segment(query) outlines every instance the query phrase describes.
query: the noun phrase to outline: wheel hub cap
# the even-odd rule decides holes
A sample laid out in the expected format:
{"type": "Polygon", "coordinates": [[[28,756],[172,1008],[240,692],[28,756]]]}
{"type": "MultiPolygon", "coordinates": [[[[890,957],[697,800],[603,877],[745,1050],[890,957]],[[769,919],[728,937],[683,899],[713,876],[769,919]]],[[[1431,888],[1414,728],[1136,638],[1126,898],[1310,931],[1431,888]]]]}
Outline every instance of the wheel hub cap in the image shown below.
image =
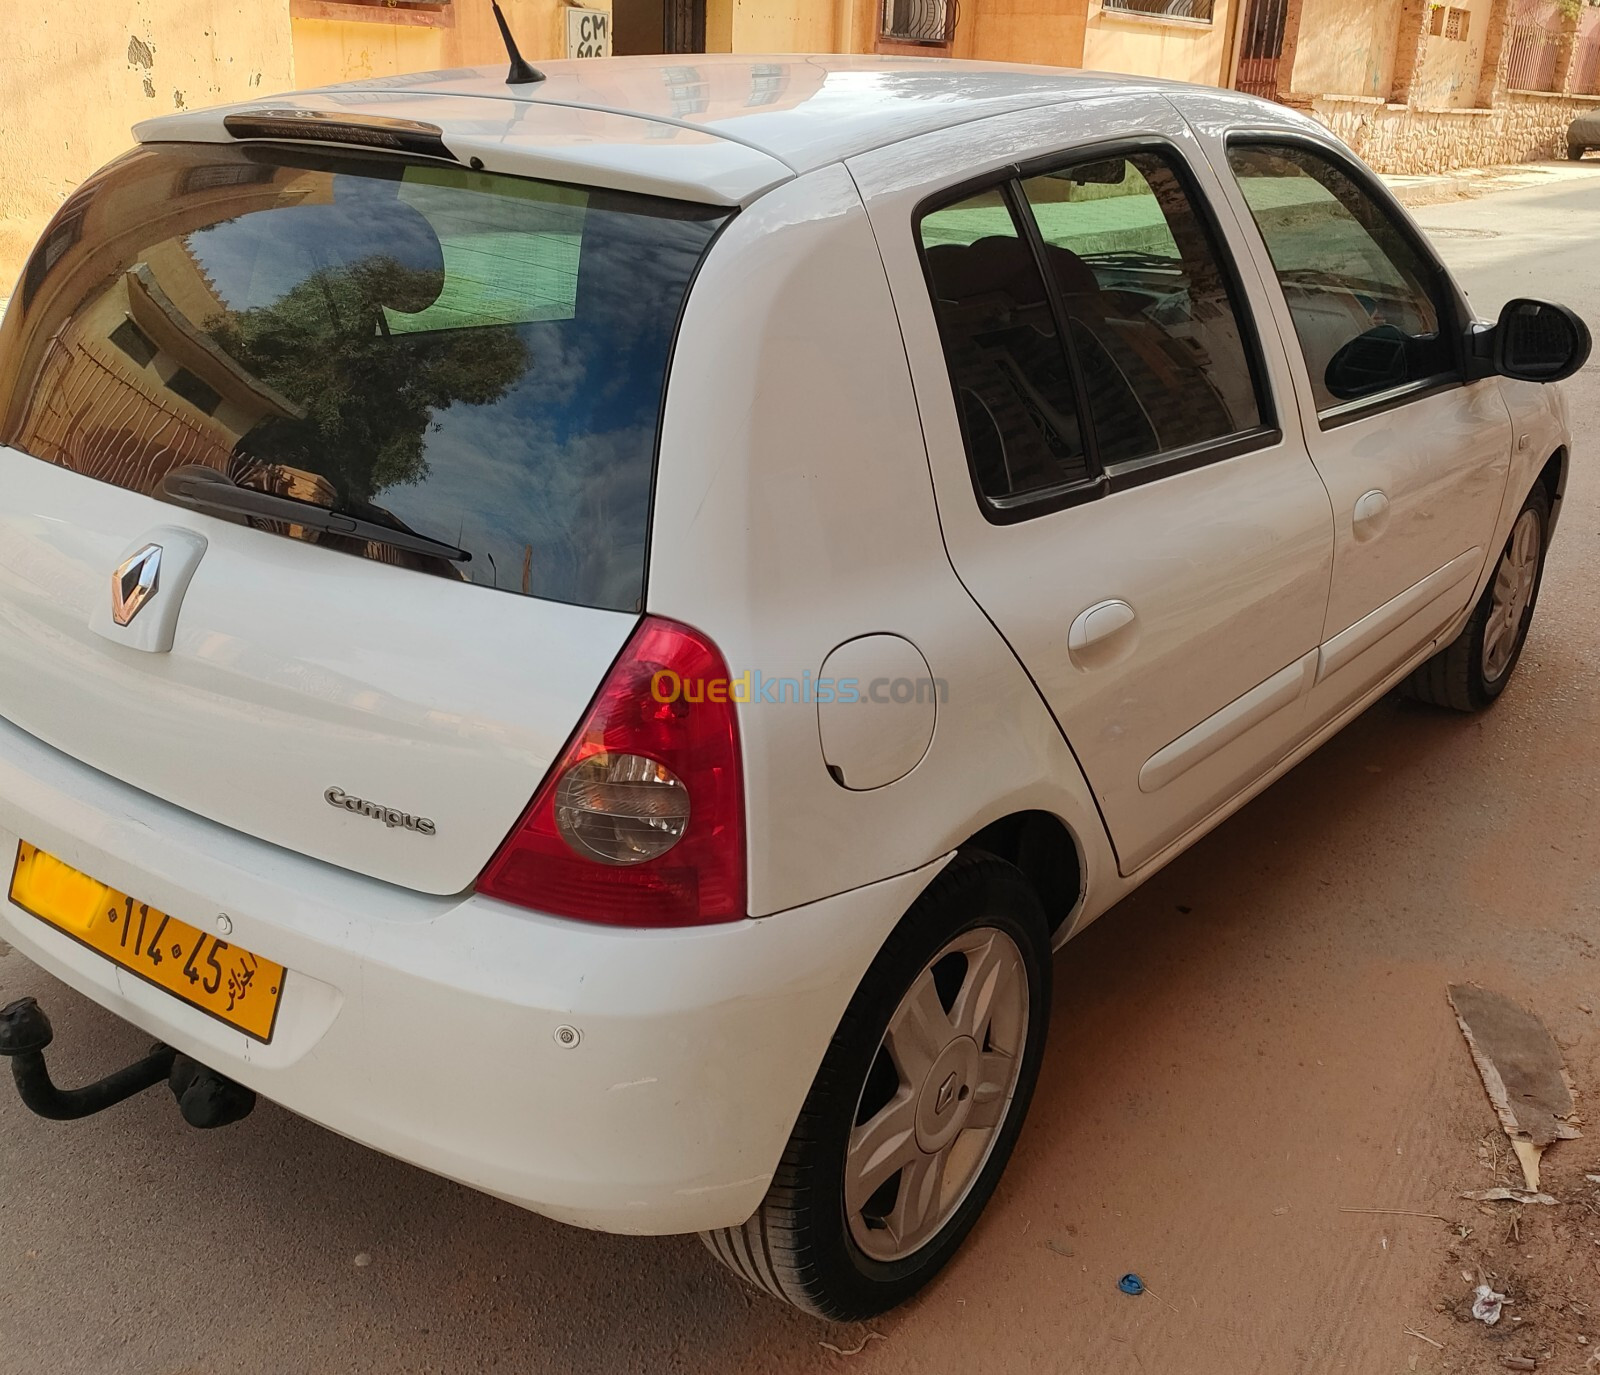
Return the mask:
{"type": "Polygon", "coordinates": [[[979,1052],[975,1041],[962,1035],[951,1041],[930,1071],[918,1097],[915,1132],[918,1147],[927,1154],[942,1151],[965,1124],[970,1114],[972,1085],[978,1074],[979,1052]]]}

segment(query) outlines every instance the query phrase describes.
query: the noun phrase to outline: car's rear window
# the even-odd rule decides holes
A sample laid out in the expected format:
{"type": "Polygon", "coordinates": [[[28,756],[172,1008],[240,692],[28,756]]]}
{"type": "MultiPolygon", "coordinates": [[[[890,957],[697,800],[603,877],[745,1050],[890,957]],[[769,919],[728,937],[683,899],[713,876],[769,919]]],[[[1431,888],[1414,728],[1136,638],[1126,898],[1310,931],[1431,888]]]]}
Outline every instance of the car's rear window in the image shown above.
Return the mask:
{"type": "Polygon", "coordinates": [[[27,264],[0,341],[0,441],[101,481],[357,555],[494,588],[590,606],[632,611],[641,605],[657,425],[676,321],[696,265],[730,211],[354,153],[182,144],[141,148],[98,174],[63,207],[27,264]]]}

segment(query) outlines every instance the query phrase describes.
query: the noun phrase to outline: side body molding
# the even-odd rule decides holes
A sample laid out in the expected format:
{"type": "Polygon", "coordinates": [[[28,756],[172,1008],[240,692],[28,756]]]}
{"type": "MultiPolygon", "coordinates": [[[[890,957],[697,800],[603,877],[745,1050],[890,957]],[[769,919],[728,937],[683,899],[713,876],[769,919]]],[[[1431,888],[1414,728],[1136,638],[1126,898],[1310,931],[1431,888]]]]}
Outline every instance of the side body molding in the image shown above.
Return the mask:
{"type": "Polygon", "coordinates": [[[1139,773],[1140,792],[1152,793],[1167,785],[1268,718],[1297,701],[1312,685],[1320,651],[1314,649],[1238,698],[1161,749],[1146,762],[1139,773]]]}
{"type": "Polygon", "coordinates": [[[1448,603],[1439,605],[1437,623],[1426,628],[1430,633],[1440,628],[1460,610],[1461,597],[1456,595],[1462,584],[1476,579],[1484,563],[1484,551],[1479,547],[1461,554],[1396,597],[1375,609],[1324,643],[1321,649],[1316,682],[1322,682],[1434,603],[1449,597],[1448,603]]]}

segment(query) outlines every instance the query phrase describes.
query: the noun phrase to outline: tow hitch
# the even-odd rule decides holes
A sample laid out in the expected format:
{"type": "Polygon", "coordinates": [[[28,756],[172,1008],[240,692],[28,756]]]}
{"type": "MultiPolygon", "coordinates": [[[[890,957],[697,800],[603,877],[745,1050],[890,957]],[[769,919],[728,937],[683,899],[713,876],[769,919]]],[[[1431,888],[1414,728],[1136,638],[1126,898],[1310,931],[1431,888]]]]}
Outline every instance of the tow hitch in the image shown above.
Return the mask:
{"type": "Polygon", "coordinates": [[[171,1089],[186,1123],[201,1130],[222,1127],[241,1120],[255,1108],[254,1092],[164,1045],[157,1044],[146,1057],[90,1085],[74,1090],[61,1090],[52,1081],[42,1053],[54,1041],[51,1024],[33,997],[22,998],[0,1009],[0,1056],[11,1059],[15,1083],[24,1104],[38,1116],[57,1121],[75,1120],[95,1114],[166,1081],[171,1089]]]}

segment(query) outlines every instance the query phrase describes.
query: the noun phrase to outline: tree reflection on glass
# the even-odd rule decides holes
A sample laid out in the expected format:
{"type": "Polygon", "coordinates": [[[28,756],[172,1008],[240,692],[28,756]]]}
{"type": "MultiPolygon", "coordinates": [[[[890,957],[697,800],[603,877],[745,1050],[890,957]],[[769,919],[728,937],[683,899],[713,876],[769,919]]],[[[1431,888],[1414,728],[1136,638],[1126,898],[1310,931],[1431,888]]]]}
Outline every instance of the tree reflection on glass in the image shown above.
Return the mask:
{"type": "Polygon", "coordinates": [[[526,345],[512,327],[491,326],[416,334],[391,334],[384,307],[415,312],[438,295],[439,274],[407,268],[391,258],[369,258],[312,273],[271,303],[219,316],[207,328],[214,341],[254,376],[304,409],[304,417],[268,416],[239,438],[236,458],[317,474],[329,480],[343,506],[367,506],[389,488],[420,482],[427,477],[426,434],[437,426],[433,415],[457,402],[482,406],[500,400],[531,364],[526,345]]]}

